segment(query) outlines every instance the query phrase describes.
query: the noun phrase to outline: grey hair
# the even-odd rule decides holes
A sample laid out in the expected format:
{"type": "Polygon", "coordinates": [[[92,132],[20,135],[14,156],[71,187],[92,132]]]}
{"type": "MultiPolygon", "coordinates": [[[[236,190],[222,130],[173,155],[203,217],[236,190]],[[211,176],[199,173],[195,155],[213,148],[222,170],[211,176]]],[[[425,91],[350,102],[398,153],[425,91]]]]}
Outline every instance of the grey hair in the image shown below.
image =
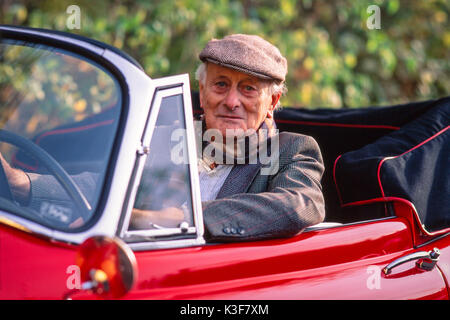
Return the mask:
{"type": "MultiPolygon", "coordinates": [[[[282,82],[281,82],[277,80],[269,81],[271,80],[265,80],[263,81],[268,81],[270,84],[269,91],[271,95],[275,95],[279,94],[283,95],[287,93],[287,88],[284,81],[282,82]]],[[[202,62],[197,68],[195,74],[195,79],[200,83],[205,86],[206,76],[207,66],[207,62],[202,62]]],[[[280,109],[281,105],[280,101],[278,101],[277,106],[276,104],[275,110],[280,109]]]]}

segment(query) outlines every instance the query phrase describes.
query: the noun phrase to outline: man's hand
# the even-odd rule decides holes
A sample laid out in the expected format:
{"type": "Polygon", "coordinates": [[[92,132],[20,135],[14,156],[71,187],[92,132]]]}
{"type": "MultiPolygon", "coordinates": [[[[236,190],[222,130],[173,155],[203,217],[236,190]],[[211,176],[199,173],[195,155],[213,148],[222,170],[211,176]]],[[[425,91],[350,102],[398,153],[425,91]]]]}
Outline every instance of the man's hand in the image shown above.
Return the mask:
{"type": "Polygon", "coordinates": [[[143,210],[134,208],[132,211],[131,222],[130,224],[137,229],[148,229],[153,224],[169,228],[175,228],[179,226],[181,222],[185,221],[184,212],[179,208],[170,207],[160,210],[156,211],[150,210],[143,210]]]}
{"type": "Polygon", "coordinates": [[[18,169],[12,168],[9,164],[4,158],[0,152],[0,160],[13,195],[18,201],[23,202],[27,202],[29,196],[30,190],[30,182],[28,176],[22,170],[18,169]]]}

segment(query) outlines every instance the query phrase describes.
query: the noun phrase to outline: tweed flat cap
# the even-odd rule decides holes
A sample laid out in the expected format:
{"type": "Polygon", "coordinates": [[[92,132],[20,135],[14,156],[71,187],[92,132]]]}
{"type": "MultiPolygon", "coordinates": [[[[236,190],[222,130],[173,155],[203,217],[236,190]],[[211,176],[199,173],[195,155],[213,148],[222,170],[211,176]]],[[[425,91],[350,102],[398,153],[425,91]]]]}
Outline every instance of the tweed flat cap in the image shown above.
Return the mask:
{"type": "Polygon", "coordinates": [[[227,67],[264,79],[268,79],[284,81],[287,73],[287,60],[283,57],[278,49],[267,41],[256,35],[235,34],[219,39],[213,39],[209,41],[199,55],[200,60],[204,62],[208,61],[219,65],[227,67]]]}

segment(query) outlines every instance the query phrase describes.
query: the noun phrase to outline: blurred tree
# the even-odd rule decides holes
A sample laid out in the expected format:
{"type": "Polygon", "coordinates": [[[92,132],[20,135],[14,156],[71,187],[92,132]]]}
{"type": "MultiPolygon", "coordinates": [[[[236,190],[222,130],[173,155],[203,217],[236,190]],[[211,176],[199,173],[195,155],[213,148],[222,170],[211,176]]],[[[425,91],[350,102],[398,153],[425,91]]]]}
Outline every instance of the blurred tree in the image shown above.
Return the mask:
{"type": "Polygon", "coordinates": [[[208,1],[186,0],[91,1],[79,0],[76,4],[81,8],[81,29],[68,30],[66,23],[68,16],[66,9],[74,0],[9,1],[3,0],[0,4],[0,23],[63,30],[91,37],[122,49],[138,60],[152,78],[181,73],[190,73],[193,87],[197,86],[193,78],[195,69],[198,64],[198,53],[209,39],[221,37],[231,33],[248,33],[260,35],[278,46],[289,62],[288,93],[283,100],[284,106],[309,107],[359,107],[371,105],[389,105],[433,98],[448,95],[450,87],[450,31],[449,24],[450,2],[446,0],[362,0],[358,1],[346,0],[327,1],[323,0],[212,0],[208,1]],[[372,13],[367,10],[370,5],[378,5],[380,9],[381,28],[370,30],[366,23],[372,13]]]}

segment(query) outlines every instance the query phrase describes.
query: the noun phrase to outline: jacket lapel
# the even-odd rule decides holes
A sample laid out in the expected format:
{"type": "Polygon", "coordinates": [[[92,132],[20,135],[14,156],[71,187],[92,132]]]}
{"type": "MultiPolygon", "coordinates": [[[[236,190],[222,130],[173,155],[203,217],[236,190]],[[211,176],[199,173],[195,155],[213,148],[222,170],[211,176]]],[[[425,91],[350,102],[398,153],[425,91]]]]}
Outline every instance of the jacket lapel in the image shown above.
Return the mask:
{"type": "MultiPolygon", "coordinates": [[[[259,160],[259,157],[257,157],[257,163],[255,164],[235,165],[226,179],[219,192],[215,199],[224,198],[235,194],[247,192],[254,179],[257,175],[262,165],[259,160]]],[[[261,125],[259,129],[269,129],[269,128],[265,120],[261,125]]],[[[270,129],[277,129],[275,122],[273,122],[270,127],[270,129]]],[[[205,120],[203,122],[203,133],[206,128],[205,120]]]]}
{"type": "Polygon", "coordinates": [[[261,164],[258,162],[257,164],[235,165],[226,179],[216,198],[217,199],[224,198],[236,194],[241,193],[245,193],[248,189],[261,168],[261,164]]]}

